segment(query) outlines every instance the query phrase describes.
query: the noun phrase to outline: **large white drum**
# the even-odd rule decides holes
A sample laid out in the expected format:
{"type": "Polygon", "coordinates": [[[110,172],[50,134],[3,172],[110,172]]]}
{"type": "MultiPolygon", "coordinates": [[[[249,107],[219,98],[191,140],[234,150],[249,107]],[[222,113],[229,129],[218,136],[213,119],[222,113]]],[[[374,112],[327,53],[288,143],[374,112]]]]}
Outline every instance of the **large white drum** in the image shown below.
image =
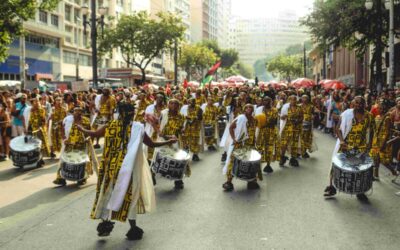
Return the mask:
{"type": "Polygon", "coordinates": [[[232,174],[237,178],[246,181],[252,181],[256,179],[261,167],[261,155],[257,150],[238,149],[233,152],[233,167],[232,174]]]}
{"type": "Polygon", "coordinates": [[[371,189],[373,181],[373,161],[368,154],[364,153],[359,154],[345,153],[339,153],[334,156],[332,161],[333,173],[333,183],[336,188],[341,191],[345,193],[352,194],[359,194],[364,193],[371,189]]]}
{"type": "Polygon", "coordinates": [[[175,150],[171,148],[165,148],[158,148],[155,152],[151,166],[153,172],[171,180],[181,180],[185,173],[187,167],[190,161],[191,156],[188,152],[181,150],[175,150]]]}
{"type": "Polygon", "coordinates": [[[89,157],[85,151],[72,150],[74,151],[64,152],[61,156],[61,167],[60,174],[64,179],[72,181],[79,181],[87,178],[87,176],[86,167],[90,160],[89,157]]]}
{"type": "Polygon", "coordinates": [[[29,136],[19,136],[14,138],[10,142],[10,151],[12,160],[14,165],[18,167],[24,167],[35,166],[42,157],[41,152],[41,144],[42,144],[41,140],[35,137],[29,136]]]}

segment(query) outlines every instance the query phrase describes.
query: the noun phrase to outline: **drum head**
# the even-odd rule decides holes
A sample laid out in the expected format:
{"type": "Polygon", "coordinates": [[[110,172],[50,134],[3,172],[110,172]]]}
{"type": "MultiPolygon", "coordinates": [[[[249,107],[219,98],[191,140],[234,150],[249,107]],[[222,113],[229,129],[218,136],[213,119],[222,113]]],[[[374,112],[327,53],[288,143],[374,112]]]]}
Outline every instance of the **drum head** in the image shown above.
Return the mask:
{"type": "Polygon", "coordinates": [[[245,161],[249,161],[251,162],[256,161],[260,161],[261,159],[261,155],[258,151],[254,150],[240,149],[233,151],[234,158],[235,157],[241,160],[245,161]]]}
{"type": "Polygon", "coordinates": [[[372,167],[373,163],[373,161],[368,154],[364,153],[362,153],[355,155],[347,155],[344,153],[338,153],[333,157],[332,162],[334,166],[346,171],[351,172],[357,172],[361,171],[366,170],[372,167]]]}
{"type": "Polygon", "coordinates": [[[28,136],[28,141],[29,142],[25,143],[25,136],[20,136],[16,137],[10,141],[10,148],[15,151],[20,152],[28,152],[36,149],[41,148],[41,140],[35,137],[28,136]]]}
{"type": "Polygon", "coordinates": [[[87,154],[83,151],[74,150],[69,152],[65,152],[61,155],[61,159],[64,163],[65,162],[72,164],[78,164],[86,162],[90,161],[89,160],[89,158],[87,154]]]}
{"type": "Polygon", "coordinates": [[[189,153],[183,150],[175,150],[171,148],[159,148],[159,150],[158,152],[162,155],[166,157],[181,161],[186,161],[190,159],[190,157],[189,153]]]}

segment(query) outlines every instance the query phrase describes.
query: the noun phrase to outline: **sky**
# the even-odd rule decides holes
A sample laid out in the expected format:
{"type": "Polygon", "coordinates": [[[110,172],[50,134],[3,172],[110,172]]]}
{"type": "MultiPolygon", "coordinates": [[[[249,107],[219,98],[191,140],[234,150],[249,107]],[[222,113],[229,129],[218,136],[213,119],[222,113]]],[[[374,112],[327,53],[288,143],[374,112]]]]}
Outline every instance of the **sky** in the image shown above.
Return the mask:
{"type": "Polygon", "coordinates": [[[253,17],[256,18],[260,17],[277,16],[278,13],[285,10],[291,10],[296,12],[298,16],[303,16],[310,12],[314,0],[232,0],[232,13],[236,16],[245,18],[249,18],[253,17]]]}

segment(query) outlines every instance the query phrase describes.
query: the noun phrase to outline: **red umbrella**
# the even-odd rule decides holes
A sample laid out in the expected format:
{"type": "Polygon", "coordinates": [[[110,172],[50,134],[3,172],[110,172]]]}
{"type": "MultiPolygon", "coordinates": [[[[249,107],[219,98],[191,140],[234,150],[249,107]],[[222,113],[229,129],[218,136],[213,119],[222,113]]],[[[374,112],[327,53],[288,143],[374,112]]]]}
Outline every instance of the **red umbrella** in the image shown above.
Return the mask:
{"type": "Polygon", "coordinates": [[[324,89],[336,89],[334,90],[345,89],[347,87],[344,83],[338,80],[331,80],[326,82],[322,85],[324,89]]]}
{"type": "Polygon", "coordinates": [[[230,82],[246,82],[248,79],[242,76],[238,75],[236,76],[232,76],[225,79],[225,81],[230,82]]]}
{"type": "Polygon", "coordinates": [[[287,88],[287,84],[286,84],[282,82],[270,81],[270,82],[266,84],[266,86],[270,86],[275,89],[278,89],[287,88]]]}
{"type": "Polygon", "coordinates": [[[315,86],[315,82],[313,80],[305,78],[299,78],[295,80],[292,83],[295,88],[313,88],[311,87],[315,86]]]}

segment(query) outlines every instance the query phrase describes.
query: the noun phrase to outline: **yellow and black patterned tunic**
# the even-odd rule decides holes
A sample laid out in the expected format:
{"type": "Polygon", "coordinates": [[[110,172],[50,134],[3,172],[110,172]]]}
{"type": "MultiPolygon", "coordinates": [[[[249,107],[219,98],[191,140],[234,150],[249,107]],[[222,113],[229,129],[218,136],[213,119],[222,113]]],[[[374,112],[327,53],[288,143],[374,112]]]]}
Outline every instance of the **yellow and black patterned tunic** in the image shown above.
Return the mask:
{"type": "MultiPolygon", "coordinates": [[[[255,119],[249,119],[246,124],[247,132],[247,139],[242,143],[235,144],[234,147],[233,151],[240,149],[246,148],[247,149],[255,149],[256,137],[257,120],[255,119]]],[[[228,168],[227,175],[228,179],[232,179],[232,173],[233,167],[234,157],[232,154],[228,168]]],[[[264,179],[262,177],[261,170],[260,170],[257,177],[260,180],[264,179]]]]}
{"type": "Polygon", "coordinates": [[[350,150],[356,148],[360,150],[361,151],[365,151],[367,146],[368,138],[368,132],[374,128],[374,123],[372,114],[368,112],[364,113],[364,117],[363,121],[359,122],[358,123],[354,117],[351,130],[345,139],[345,141],[347,145],[348,150],[350,150]]]}
{"type": "MultiPolygon", "coordinates": [[[[159,107],[155,105],[154,109],[154,113],[152,114],[158,119],[156,120],[160,120],[162,110],[166,109],[165,108],[165,106],[163,105],[159,107]]],[[[159,123],[153,125],[153,132],[151,136],[150,136],[153,141],[154,141],[157,139],[159,131],[159,123]]],[[[147,152],[147,158],[148,160],[152,160],[154,152],[154,148],[148,147],[147,152]]]]}
{"type": "MultiPolygon", "coordinates": [[[[213,105],[207,105],[203,114],[204,127],[205,126],[212,126],[215,134],[215,128],[216,128],[219,110],[218,107],[217,107],[213,105]]],[[[216,143],[216,139],[215,136],[211,136],[213,137],[205,137],[205,141],[207,145],[212,145],[216,143]]]]}
{"type": "Polygon", "coordinates": [[[52,148],[54,152],[58,152],[61,150],[62,142],[62,135],[61,131],[62,127],[62,123],[67,114],[67,110],[62,107],[58,107],[60,108],[54,108],[52,116],[51,138],[52,144],[52,148]]]}
{"type": "Polygon", "coordinates": [[[202,94],[200,97],[196,97],[195,100],[197,106],[201,106],[202,104],[206,102],[206,100],[204,96],[202,94]]]}
{"type": "MultiPolygon", "coordinates": [[[[65,149],[66,153],[67,152],[74,150],[78,150],[85,151],[86,149],[86,145],[85,138],[86,140],[85,134],[78,130],[76,122],[73,122],[71,129],[69,133],[69,137],[67,139],[67,143],[65,149]]],[[[84,128],[91,131],[91,127],[89,118],[82,116],[81,118],[80,125],[84,128]]]]}
{"type": "Polygon", "coordinates": [[[297,106],[290,106],[288,110],[288,113],[285,127],[284,128],[281,135],[281,147],[286,148],[288,148],[291,153],[292,158],[293,157],[297,157],[299,152],[299,144],[300,136],[302,128],[303,115],[301,107],[297,106]]]}
{"type": "Polygon", "coordinates": [[[97,128],[100,120],[103,120],[101,119],[108,121],[112,120],[113,118],[114,109],[116,108],[116,100],[113,96],[109,96],[106,100],[101,100],[100,103],[100,109],[98,114],[94,123],[94,127],[97,128]]]}
{"type": "Polygon", "coordinates": [[[388,165],[392,163],[392,145],[386,145],[384,149],[385,150],[381,150],[386,138],[390,138],[392,133],[391,132],[391,131],[387,129],[387,123],[392,123],[392,119],[389,115],[383,116],[383,117],[379,115],[375,118],[375,131],[372,143],[371,156],[375,161],[380,160],[380,164],[381,163],[385,165],[388,165]]]}
{"type": "Polygon", "coordinates": [[[264,112],[266,116],[266,124],[264,127],[260,128],[256,143],[257,150],[261,153],[263,162],[267,162],[269,163],[275,161],[276,157],[275,156],[277,143],[278,133],[277,124],[278,116],[278,112],[276,108],[272,108],[267,111],[264,107],[264,112]]]}
{"type": "Polygon", "coordinates": [[[41,149],[44,156],[49,156],[50,154],[50,149],[47,135],[46,118],[46,110],[40,107],[36,109],[32,109],[30,113],[29,124],[30,129],[36,137],[37,136],[42,142],[41,149]]]}
{"type": "Polygon", "coordinates": [[[314,109],[312,104],[302,104],[301,106],[303,113],[303,125],[301,133],[301,151],[303,156],[306,152],[308,150],[310,151],[312,147],[313,133],[312,129],[313,113],[313,109],[314,109]]]}
{"type": "MultiPolygon", "coordinates": [[[[123,133],[123,128],[122,121],[118,120],[112,120],[107,126],[105,136],[103,158],[100,164],[99,173],[96,191],[96,196],[91,215],[91,219],[96,219],[95,212],[102,187],[104,191],[115,185],[124,158],[127,152],[127,147],[131,132],[131,125],[126,126],[125,136],[123,133]]],[[[123,203],[119,211],[113,211],[111,217],[112,220],[117,220],[123,222],[125,222],[128,216],[130,210],[132,193],[132,185],[130,184],[125,196],[123,203]]],[[[135,211],[139,214],[143,214],[145,212],[142,200],[140,197],[135,211]]]]}
{"type": "Polygon", "coordinates": [[[201,111],[200,106],[196,105],[192,109],[189,105],[188,109],[188,113],[186,117],[186,123],[184,132],[183,139],[184,148],[188,148],[192,153],[196,154],[200,152],[200,146],[199,142],[200,140],[201,124],[201,120],[198,120],[198,115],[201,111]]]}
{"type": "Polygon", "coordinates": [[[179,136],[184,125],[185,120],[184,116],[179,113],[178,113],[175,115],[170,114],[172,113],[168,113],[168,121],[161,133],[162,135],[167,136],[174,136],[179,137],[179,136]]]}
{"type": "Polygon", "coordinates": [[[136,109],[136,114],[134,118],[134,121],[141,122],[141,123],[145,123],[144,119],[145,111],[147,107],[149,104],[146,100],[146,99],[140,101],[138,107],[136,109]]]}

